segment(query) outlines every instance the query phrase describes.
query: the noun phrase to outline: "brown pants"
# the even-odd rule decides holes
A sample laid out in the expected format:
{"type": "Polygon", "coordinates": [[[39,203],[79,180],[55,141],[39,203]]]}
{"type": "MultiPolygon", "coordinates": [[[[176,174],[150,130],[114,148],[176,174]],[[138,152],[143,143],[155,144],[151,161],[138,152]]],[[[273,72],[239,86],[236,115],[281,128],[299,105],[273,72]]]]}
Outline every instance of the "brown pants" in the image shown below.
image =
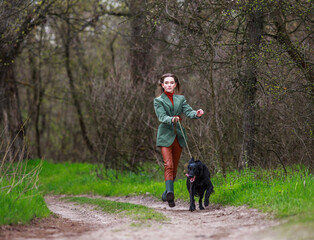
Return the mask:
{"type": "Polygon", "coordinates": [[[178,165],[180,157],[182,151],[182,147],[179,144],[177,136],[171,146],[167,147],[161,147],[161,152],[163,157],[164,163],[164,168],[165,166],[164,173],[165,181],[170,180],[174,180],[176,177],[178,165]]]}

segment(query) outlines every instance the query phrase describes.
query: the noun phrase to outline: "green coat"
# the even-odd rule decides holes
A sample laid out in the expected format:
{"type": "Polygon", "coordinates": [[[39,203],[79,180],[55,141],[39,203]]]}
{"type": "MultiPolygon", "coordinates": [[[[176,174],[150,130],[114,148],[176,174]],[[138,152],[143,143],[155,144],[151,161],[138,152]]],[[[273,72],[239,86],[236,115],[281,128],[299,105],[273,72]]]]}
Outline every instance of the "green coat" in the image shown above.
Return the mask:
{"type": "MultiPolygon", "coordinates": [[[[192,118],[198,118],[196,115],[196,111],[192,109],[188,103],[183,95],[173,95],[173,99],[174,105],[173,105],[168,97],[163,93],[162,95],[154,99],[154,106],[155,112],[160,123],[157,133],[157,140],[156,145],[159,146],[169,147],[173,142],[176,136],[174,132],[174,125],[172,121],[173,116],[178,116],[184,113],[187,117],[192,118]]],[[[179,124],[177,124],[176,130],[178,138],[179,143],[182,148],[186,146],[179,124]]],[[[185,129],[182,126],[186,139],[185,129]]]]}

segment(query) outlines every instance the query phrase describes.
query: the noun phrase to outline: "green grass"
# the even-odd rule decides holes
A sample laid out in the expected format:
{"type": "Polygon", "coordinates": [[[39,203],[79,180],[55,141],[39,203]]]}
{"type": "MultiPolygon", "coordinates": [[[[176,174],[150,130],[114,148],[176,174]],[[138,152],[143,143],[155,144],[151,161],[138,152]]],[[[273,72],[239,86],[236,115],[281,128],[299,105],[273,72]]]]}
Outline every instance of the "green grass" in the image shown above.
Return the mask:
{"type": "Polygon", "coordinates": [[[107,200],[103,199],[96,199],[84,197],[64,197],[63,199],[82,204],[88,204],[93,205],[99,207],[102,211],[113,214],[118,214],[121,216],[125,216],[130,218],[134,220],[141,221],[153,220],[158,221],[164,221],[168,219],[162,214],[155,211],[155,210],[142,205],[112,201],[107,200]]]}
{"type": "Polygon", "coordinates": [[[20,196],[20,192],[23,189],[17,188],[12,193],[6,194],[0,191],[0,225],[7,224],[27,223],[31,220],[36,217],[41,218],[49,216],[50,212],[47,207],[44,200],[43,196],[39,194],[36,190],[32,191],[28,191],[20,196]]]}
{"type": "MultiPolygon", "coordinates": [[[[210,201],[216,203],[227,205],[246,205],[250,207],[257,208],[263,211],[273,213],[278,217],[284,217],[296,215],[308,214],[313,215],[313,194],[314,190],[313,177],[306,168],[297,166],[288,168],[288,172],[287,177],[282,169],[278,169],[270,171],[262,170],[247,170],[240,173],[237,171],[229,172],[225,178],[218,174],[211,179],[215,187],[215,194],[212,195],[210,201]]],[[[96,165],[79,163],[65,163],[55,164],[44,161],[40,179],[41,184],[40,189],[46,193],[61,194],[89,194],[107,196],[145,195],[147,194],[155,196],[159,199],[164,189],[164,182],[155,180],[156,177],[160,179],[160,176],[153,176],[146,171],[137,174],[129,172],[117,173],[109,169],[105,179],[99,179],[96,175],[96,165]]],[[[189,199],[185,184],[185,179],[180,179],[175,182],[175,190],[176,198],[180,198],[188,201],[189,199]]],[[[40,161],[32,161],[32,165],[37,165],[40,161]]]]}
{"type": "MultiPolygon", "coordinates": [[[[46,194],[67,194],[72,195],[85,194],[89,194],[107,196],[118,196],[137,195],[150,194],[155,196],[159,196],[159,192],[163,191],[164,185],[162,182],[158,182],[146,172],[136,174],[131,172],[116,173],[115,171],[109,169],[103,179],[97,178],[96,170],[99,166],[85,163],[60,163],[54,164],[43,160],[43,165],[42,170],[39,176],[41,182],[39,189],[46,194]]],[[[28,166],[31,168],[36,166],[41,161],[35,160],[30,160],[28,166]]]]}
{"type": "MultiPolygon", "coordinates": [[[[313,175],[305,168],[300,166],[288,167],[288,173],[286,177],[281,168],[272,171],[260,170],[247,170],[240,173],[236,171],[228,173],[225,178],[218,174],[211,178],[215,188],[215,193],[210,197],[210,202],[226,205],[245,205],[271,213],[280,218],[294,217],[308,222],[314,221],[313,191],[314,193],[313,175]]],[[[27,162],[30,170],[42,163],[42,170],[39,175],[39,191],[43,194],[66,194],[71,195],[86,194],[108,196],[152,195],[159,199],[165,187],[162,178],[163,173],[161,169],[157,175],[151,173],[156,171],[155,166],[151,165],[144,171],[136,174],[129,172],[118,172],[111,170],[107,170],[105,174],[100,174],[99,166],[85,163],[52,163],[47,161],[31,160],[27,162]]],[[[175,193],[176,197],[188,201],[188,192],[186,189],[186,184],[182,173],[182,179],[178,179],[175,183],[175,193]]],[[[41,214],[34,214],[35,217],[41,214]]]]}
{"type": "Polygon", "coordinates": [[[281,169],[272,171],[258,170],[246,170],[241,173],[235,172],[228,173],[225,179],[221,175],[213,179],[213,184],[217,186],[215,195],[213,195],[212,201],[223,204],[236,205],[243,205],[245,204],[253,208],[257,208],[265,212],[270,212],[275,214],[275,216],[280,218],[297,215],[303,215],[310,220],[314,220],[313,215],[314,217],[314,199],[313,195],[314,191],[313,176],[307,169],[298,166],[294,168],[288,168],[287,177],[281,169]]]}
{"type": "Polygon", "coordinates": [[[20,163],[4,169],[3,165],[0,174],[0,225],[7,224],[27,223],[36,217],[41,218],[49,216],[50,212],[46,205],[43,195],[39,191],[36,184],[37,182],[38,171],[41,167],[39,163],[37,165],[32,171],[25,172],[25,163],[20,163]]]}

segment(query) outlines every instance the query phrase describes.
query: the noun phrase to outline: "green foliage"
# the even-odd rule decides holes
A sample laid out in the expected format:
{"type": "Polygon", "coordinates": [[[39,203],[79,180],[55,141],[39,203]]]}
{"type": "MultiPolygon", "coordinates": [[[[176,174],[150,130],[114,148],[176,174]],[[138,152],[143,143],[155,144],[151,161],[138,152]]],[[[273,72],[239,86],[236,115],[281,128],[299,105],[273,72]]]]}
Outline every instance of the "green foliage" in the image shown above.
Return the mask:
{"type": "Polygon", "coordinates": [[[112,201],[107,200],[103,199],[95,199],[84,197],[65,197],[64,199],[81,204],[88,204],[100,207],[101,210],[112,214],[120,214],[118,215],[129,217],[134,220],[141,221],[152,220],[159,221],[163,221],[168,219],[162,214],[155,211],[155,210],[142,205],[112,201]]]}
{"type": "Polygon", "coordinates": [[[299,167],[294,168],[288,168],[287,177],[282,169],[270,171],[262,170],[246,170],[240,173],[235,171],[227,174],[226,179],[219,175],[212,179],[215,186],[215,195],[213,195],[212,201],[218,203],[234,205],[241,205],[245,204],[253,208],[257,208],[266,212],[272,212],[278,217],[285,217],[293,215],[304,214],[312,217],[314,212],[313,197],[314,187],[313,180],[313,176],[307,169],[299,167]]]}
{"type": "MultiPolygon", "coordinates": [[[[245,205],[272,213],[277,217],[297,216],[305,221],[313,221],[314,210],[313,201],[314,186],[313,181],[313,175],[306,169],[299,166],[287,168],[287,177],[282,169],[270,170],[245,170],[240,173],[236,171],[229,172],[225,178],[221,174],[211,177],[215,188],[215,193],[211,195],[210,202],[226,205],[245,205]]],[[[86,163],[60,163],[54,164],[47,161],[29,160],[27,166],[30,171],[42,163],[42,170],[39,176],[39,190],[46,194],[89,194],[105,196],[152,195],[159,199],[165,187],[164,182],[155,179],[160,179],[162,172],[157,176],[152,177],[148,170],[137,174],[129,172],[118,172],[108,169],[102,180],[97,177],[96,170],[100,166],[86,163]]],[[[0,201],[1,206],[0,213],[0,224],[6,224],[30,221],[33,217],[44,217],[49,215],[49,211],[37,189],[33,189],[18,196],[24,189],[23,185],[19,185],[12,190],[10,194],[6,194],[3,187],[9,185],[2,180],[1,184],[0,201]]],[[[135,214],[141,206],[126,205],[118,203],[112,203],[96,199],[76,198],[68,198],[72,201],[83,202],[99,206],[113,212],[122,211],[122,214],[135,214]]],[[[185,179],[178,179],[175,183],[175,197],[189,201],[185,179]]],[[[140,219],[160,218],[152,212],[147,215],[138,214],[140,219]]]]}
{"type": "MultiPolygon", "coordinates": [[[[99,178],[99,165],[84,163],[60,163],[54,164],[43,160],[43,168],[40,174],[40,185],[39,189],[45,193],[64,194],[70,194],[74,195],[81,194],[90,194],[106,196],[121,196],[132,195],[151,194],[157,196],[163,188],[163,184],[160,182],[153,181],[153,177],[145,172],[140,172],[136,174],[131,172],[126,172],[118,173],[113,170],[106,170],[105,175],[99,178]]],[[[41,162],[37,160],[30,160],[28,165],[34,167],[41,162]]]]}
{"type": "MultiPolygon", "coordinates": [[[[225,178],[222,175],[218,174],[212,178],[216,193],[211,196],[210,201],[216,203],[232,205],[246,205],[250,207],[257,208],[263,211],[273,213],[278,217],[285,217],[300,214],[313,214],[314,209],[313,202],[313,194],[314,190],[313,179],[313,175],[306,169],[298,166],[288,168],[287,177],[282,169],[272,170],[245,170],[240,173],[236,171],[229,172],[225,178]]],[[[118,173],[112,170],[107,170],[107,174],[105,179],[101,180],[96,176],[95,169],[97,165],[78,163],[71,163],[53,164],[45,161],[43,164],[43,169],[40,175],[40,180],[41,184],[40,189],[46,193],[63,194],[90,194],[106,196],[150,195],[160,198],[165,186],[163,181],[156,181],[160,176],[153,177],[145,171],[137,174],[129,172],[118,173]]],[[[178,179],[175,183],[175,193],[176,197],[188,201],[189,197],[186,187],[185,179],[178,179]]],[[[39,161],[31,161],[33,165],[39,164],[39,161]]]]}
{"type": "MultiPolygon", "coordinates": [[[[28,191],[21,196],[20,192],[24,190],[20,187],[16,187],[13,191],[8,194],[4,191],[0,190],[0,225],[7,224],[27,223],[35,217],[40,218],[46,217],[50,215],[50,211],[47,207],[43,197],[37,190],[28,191]]],[[[3,181],[0,185],[1,189],[3,186],[3,181]]]]}
{"type": "Polygon", "coordinates": [[[15,164],[3,164],[0,169],[0,225],[7,224],[26,223],[36,217],[39,218],[47,217],[50,213],[50,212],[46,205],[42,194],[38,191],[36,183],[37,183],[37,178],[41,165],[40,163],[32,167],[28,166],[28,171],[24,171],[25,168],[24,163],[17,163],[15,164]]]}

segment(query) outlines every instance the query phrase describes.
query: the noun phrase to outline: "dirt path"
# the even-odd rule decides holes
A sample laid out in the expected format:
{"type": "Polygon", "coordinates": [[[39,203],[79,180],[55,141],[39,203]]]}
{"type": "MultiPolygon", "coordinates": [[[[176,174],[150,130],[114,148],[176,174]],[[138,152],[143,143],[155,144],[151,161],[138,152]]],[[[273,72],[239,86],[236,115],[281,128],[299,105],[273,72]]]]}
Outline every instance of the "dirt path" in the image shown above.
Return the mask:
{"type": "MultiPolygon", "coordinates": [[[[167,204],[150,197],[137,197],[105,198],[111,200],[141,204],[153,208],[157,211],[162,213],[170,219],[168,222],[156,222],[152,221],[139,224],[130,219],[118,217],[113,214],[107,214],[97,210],[89,206],[84,206],[60,200],[60,196],[49,196],[45,199],[50,210],[55,213],[57,217],[53,217],[47,220],[43,220],[24,228],[1,229],[0,240],[2,235],[4,239],[59,239],[63,240],[80,239],[119,239],[161,239],[165,240],[169,239],[173,240],[192,239],[211,239],[215,240],[222,239],[245,239],[249,240],[262,239],[290,239],[288,238],[281,238],[273,234],[265,234],[271,227],[279,223],[253,209],[249,209],[243,206],[239,207],[223,207],[219,205],[211,205],[203,211],[198,210],[194,212],[188,212],[188,203],[176,201],[176,208],[169,208],[167,204]]],[[[102,197],[88,196],[86,197],[100,198],[102,197]]]]}

